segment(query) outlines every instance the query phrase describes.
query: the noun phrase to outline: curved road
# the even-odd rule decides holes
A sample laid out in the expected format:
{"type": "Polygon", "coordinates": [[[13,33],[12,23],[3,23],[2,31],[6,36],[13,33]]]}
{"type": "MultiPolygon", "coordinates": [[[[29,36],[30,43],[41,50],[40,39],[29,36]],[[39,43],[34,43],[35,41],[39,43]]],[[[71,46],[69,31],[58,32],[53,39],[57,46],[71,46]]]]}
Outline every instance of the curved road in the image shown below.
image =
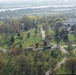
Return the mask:
{"type": "MultiPolygon", "coordinates": [[[[59,68],[60,68],[61,65],[65,63],[65,62],[68,58],[66,57],[69,55],[68,51],[63,47],[68,47],[66,46],[61,46],[59,47],[60,49],[64,54],[65,55],[63,59],[60,63],[59,62],[54,70],[55,71],[59,68]]],[[[44,32],[43,28],[41,28],[42,38],[44,41],[46,37],[45,30],[44,32]]],[[[53,43],[49,43],[53,45],[52,49],[53,48],[56,48],[57,46],[57,45],[53,43]]],[[[47,70],[46,75],[50,75],[48,74],[52,71],[48,71],[47,70]]]]}
{"type": "MultiPolygon", "coordinates": [[[[68,58],[66,57],[70,54],[69,53],[64,47],[68,47],[66,46],[60,46],[60,49],[64,54],[65,55],[61,62],[57,64],[56,68],[53,70],[55,71],[60,68],[61,65],[65,63],[68,58]]],[[[57,46],[57,45],[53,43],[49,43],[53,45],[52,49],[53,48],[56,48],[57,46]]],[[[49,71],[45,73],[47,74],[45,75],[50,75],[48,74],[53,72],[49,71]]]]}

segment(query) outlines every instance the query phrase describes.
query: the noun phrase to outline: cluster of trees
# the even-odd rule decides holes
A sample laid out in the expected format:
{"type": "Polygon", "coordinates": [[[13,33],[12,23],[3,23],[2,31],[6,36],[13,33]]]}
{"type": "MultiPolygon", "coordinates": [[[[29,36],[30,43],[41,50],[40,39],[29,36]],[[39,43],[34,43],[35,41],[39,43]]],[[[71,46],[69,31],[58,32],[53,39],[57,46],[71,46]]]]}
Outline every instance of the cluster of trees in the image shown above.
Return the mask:
{"type": "Polygon", "coordinates": [[[65,43],[67,43],[69,39],[68,38],[68,32],[66,30],[62,29],[61,31],[57,30],[55,30],[55,37],[54,35],[55,39],[56,43],[57,41],[57,46],[62,39],[65,43]]]}
{"type": "MultiPolygon", "coordinates": [[[[51,70],[53,74],[54,72],[54,68],[56,67],[58,58],[60,59],[61,55],[60,50],[53,50],[49,52],[43,51],[30,51],[32,52],[23,49],[22,45],[20,42],[19,47],[13,47],[13,50],[9,51],[11,52],[7,54],[5,54],[2,52],[0,52],[0,75],[45,75],[46,71],[51,70]],[[49,53],[50,55],[47,54],[49,53]]],[[[31,16],[27,16],[19,19],[15,19],[7,20],[9,19],[1,20],[0,21],[0,34],[6,33],[4,34],[9,37],[8,34],[12,34],[12,37],[11,35],[9,42],[10,40],[9,46],[14,43],[16,39],[18,38],[19,40],[24,39],[21,36],[20,32],[28,31],[28,30],[33,29],[34,29],[35,33],[34,31],[34,38],[38,32],[39,26],[42,26],[46,33],[46,39],[51,39],[50,40],[52,39],[48,37],[51,37],[48,32],[49,32],[49,27],[51,26],[54,30],[55,31],[54,36],[52,34],[52,38],[53,36],[55,41],[56,41],[58,47],[59,42],[62,40],[66,43],[68,43],[68,33],[65,29],[61,29],[61,26],[63,26],[62,20],[63,21],[60,17],[60,19],[56,19],[56,17],[53,17],[52,21],[50,18],[51,17],[44,18],[46,17],[31,16]],[[14,39],[14,34],[16,34],[17,32],[17,38],[15,38],[14,39]]],[[[66,61],[65,66],[65,71],[67,68],[67,72],[71,73],[70,72],[70,70],[72,74],[76,73],[75,68],[76,70],[76,64],[75,66],[76,60],[75,62],[76,58],[75,59],[71,58],[70,58],[66,61]],[[71,68],[70,66],[71,64],[71,68]]],[[[28,32],[26,36],[27,40],[30,36],[31,34],[32,33],[28,32]]],[[[47,46],[47,44],[46,40],[43,42],[43,46],[47,46]]],[[[39,47],[39,43],[36,43],[35,46],[35,48],[38,48],[39,47]]],[[[72,30],[75,30],[75,26],[72,26],[72,30]]],[[[76,38],[76,34],[74,31],[73,33],[76,38]]],[[[69,45],[68,47],[70,47],[69,45]]]]}
{"type": "Polygon", "coordinates": [[[19,19],[13,19],[15,18],[9,19],[0,19],[0,34],[3,33],[7,33],[5,34],[10,33],[14,33],[24,30],[26,31],[30,29],[35,28],[35,33],[37,33],[37,31],[36,30],[38,25],[42,25],[44,30],[46,30],[46,33],[48,33],[48,26],[50,25],[54,27],[56,26],[56,30],[58,26],[59,27],[62,26],[62,22],[64,19],[59,18],[58,20],[57,17],[53,16],[52,17],[54,19],[50,19],[51,17],[51,16],[47,16],[47,18],[44,16],[40,17],[42,16],[26,16],[24,17],[23,17],[19,19]]]}
{"type": "Polygon", "coordinates": [[[34,51],[30,52],[32,51],[25,51],[24,53],[22,48],[16,48],[14,49],[10,52],[11,53],[5,54],[2,52],[0,52],[0,74],[3,75],[45,75],[46,71],[51,70],[52,70],[53,74],[54,72],[54,68],[56,67],[57,61],[56,59],[48,56],[49,55],[44,52],[40,51],[34,51]]]}
{"type": "Polygon", "coordinates": [[[7,33],[5,34],[10,33],[14,33],[24,30],[26,31],[32,28],[35,28],[38,20],[38,17],[34,16],[25,16],[25,17],[18,19],[1,19],[0,22],[0,34],[3,33],[7,33]]]}
{"type": "Polygon", "coordinates": [[[71,28],[71,32],[72,31],[76,30],[76,25],[74,23],[71,28]]]}
{"type": "MultiPolygon", "coordinates": [[[[57,53],[57,49],[53,55],[53,52],[39,51],[27,51],[25,50],[21,47],[17,47],[15,48],[6,54],[0,51],[0,74],[3,75],[45,75],[45,73],[49,70],[51,70],[52,74],[56,74],[56,72],[54,70],[57,64],[57,58],[55,57],[57,53]],[[48,54],[49,52],[51,55],[51,56],[48,54]]],[[[63,67],[61,68],[65,68],[64,69],[67,74],[72,74],[72,75],[76,73],[76,58],[74,57],[70,57],[65,63],[63,67]]]]}
{"type": "Polygon", "coordinates": [[[64,67],[67,74],[73,74],[71,75],[76,74],[76,57],[70,57],[65,63],[64,67]]]}

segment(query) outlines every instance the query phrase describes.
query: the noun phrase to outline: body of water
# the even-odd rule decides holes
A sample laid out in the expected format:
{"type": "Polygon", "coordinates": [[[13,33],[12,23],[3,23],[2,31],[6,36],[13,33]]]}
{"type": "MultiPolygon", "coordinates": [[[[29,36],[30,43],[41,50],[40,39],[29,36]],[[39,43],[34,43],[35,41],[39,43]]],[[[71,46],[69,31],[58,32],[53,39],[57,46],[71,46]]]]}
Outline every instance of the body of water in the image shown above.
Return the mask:
{"type": "MultiPolygon", "coordinates": [[[[10,11],[25,9],[36,9],[49,8],[53,8],[51,9],[55,8],[55,10],[59,8],[62,10],[64,10],[60,8],[74,8],[76,7],[76,4],[70,4],[72,5],[68,4],[70,5],[58,5],[46,6],[36,6],[24,5],[20,5],[16,6],[18,5],[14,6],[10,6],[0,7],[0,12],[3,11],[11,10],[10,11]]],[[[68,9],[64,9],[66,10],[68,9]]]]}

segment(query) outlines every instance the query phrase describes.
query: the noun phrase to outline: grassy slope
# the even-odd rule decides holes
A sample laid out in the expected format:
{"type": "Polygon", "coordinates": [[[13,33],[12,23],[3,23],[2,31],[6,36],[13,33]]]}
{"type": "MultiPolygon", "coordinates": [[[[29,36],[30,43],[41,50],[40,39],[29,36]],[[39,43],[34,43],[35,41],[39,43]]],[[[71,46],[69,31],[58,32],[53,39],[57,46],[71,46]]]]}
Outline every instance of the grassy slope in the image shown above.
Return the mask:
{"type": "MultiPolygon", "coordinates": [[[[13,45],[17,45],[16,46],[20,44],[21,43],[25,49],[25,47],[35,47],[35,44],[38,43],[42,43],[41,33],[38,29],[38,32],[35,36],[35,30],[33,29],[25,32],[21,32],[21,36],[19,36],[23,38],[21,39],[20,40],[16,33],[14,36],[15,40],[15,41],[13,45]],[[28,31],[30,33],[30,37],[28,39],[27,37],[28,31]]],[[[7,36],[8,40],[7,38],[7,43],[4,42],[6,42],[6,38],[5,34],[4,34],[0,36],[0,47],[7,48],[8,43],[10,43],[10,41],[11,35],[9,35],[7,36]]]]}

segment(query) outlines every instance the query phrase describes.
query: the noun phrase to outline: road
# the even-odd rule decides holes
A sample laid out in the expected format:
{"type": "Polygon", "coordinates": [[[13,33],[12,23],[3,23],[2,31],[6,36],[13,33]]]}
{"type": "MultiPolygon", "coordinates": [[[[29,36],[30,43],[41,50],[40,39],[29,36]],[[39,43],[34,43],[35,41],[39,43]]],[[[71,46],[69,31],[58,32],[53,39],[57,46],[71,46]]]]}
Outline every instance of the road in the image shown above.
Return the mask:
{"type": "MultiPolygon", "coordinates": [[[[60,49],[64,54],[65,55],[61,62],[57,64],[56,68],[53,70],[55,71],[60,68],[61,65],[65,63],[68,58],[67,59],[67,55],[69,55],[69,52],[63,47],[68,47],[66,46],[59,46],[60,49]]],[[[46,37],[45,30],[44,32],[43,28],[41,28],[42,38],[43,39],[47,38],[46,37]]],[[[57,45],[53,43],[49,43],[54,46],[51,48],[57,48],[57,45]]],[[[46,75],[48,75],[50,74],[48,73],[52,71],[48,71],[47,70],[46,75]]]]}
{"type": "Polygon", "coordinates": [[[43,28],[41,28],[42,39],[45,40],[46,36],[45,31],[44,32],[43,28]]]}
{"type": "MultiPolygon", "coordinates": [[[[55,71],[60,68],[61,65],[65,63],[67,59],[68,59],[66,55],[69,55],[69,52],[63,47],[68,47],[66,46],[59,46],[61,51],[63,52],[65,56],[64,57],[61,62],[57,64],[56,68],[53,70],[55,71]]],[[[57,46],[57,45],[53,43],[49,43],[53,45],[52,49],[53,48],[56,48],[57,46]]],[[[49,71],[45,73],[47,74],[45,75],[49,75],[50,72],[51,74],[51,71],[49,71]]]]}

